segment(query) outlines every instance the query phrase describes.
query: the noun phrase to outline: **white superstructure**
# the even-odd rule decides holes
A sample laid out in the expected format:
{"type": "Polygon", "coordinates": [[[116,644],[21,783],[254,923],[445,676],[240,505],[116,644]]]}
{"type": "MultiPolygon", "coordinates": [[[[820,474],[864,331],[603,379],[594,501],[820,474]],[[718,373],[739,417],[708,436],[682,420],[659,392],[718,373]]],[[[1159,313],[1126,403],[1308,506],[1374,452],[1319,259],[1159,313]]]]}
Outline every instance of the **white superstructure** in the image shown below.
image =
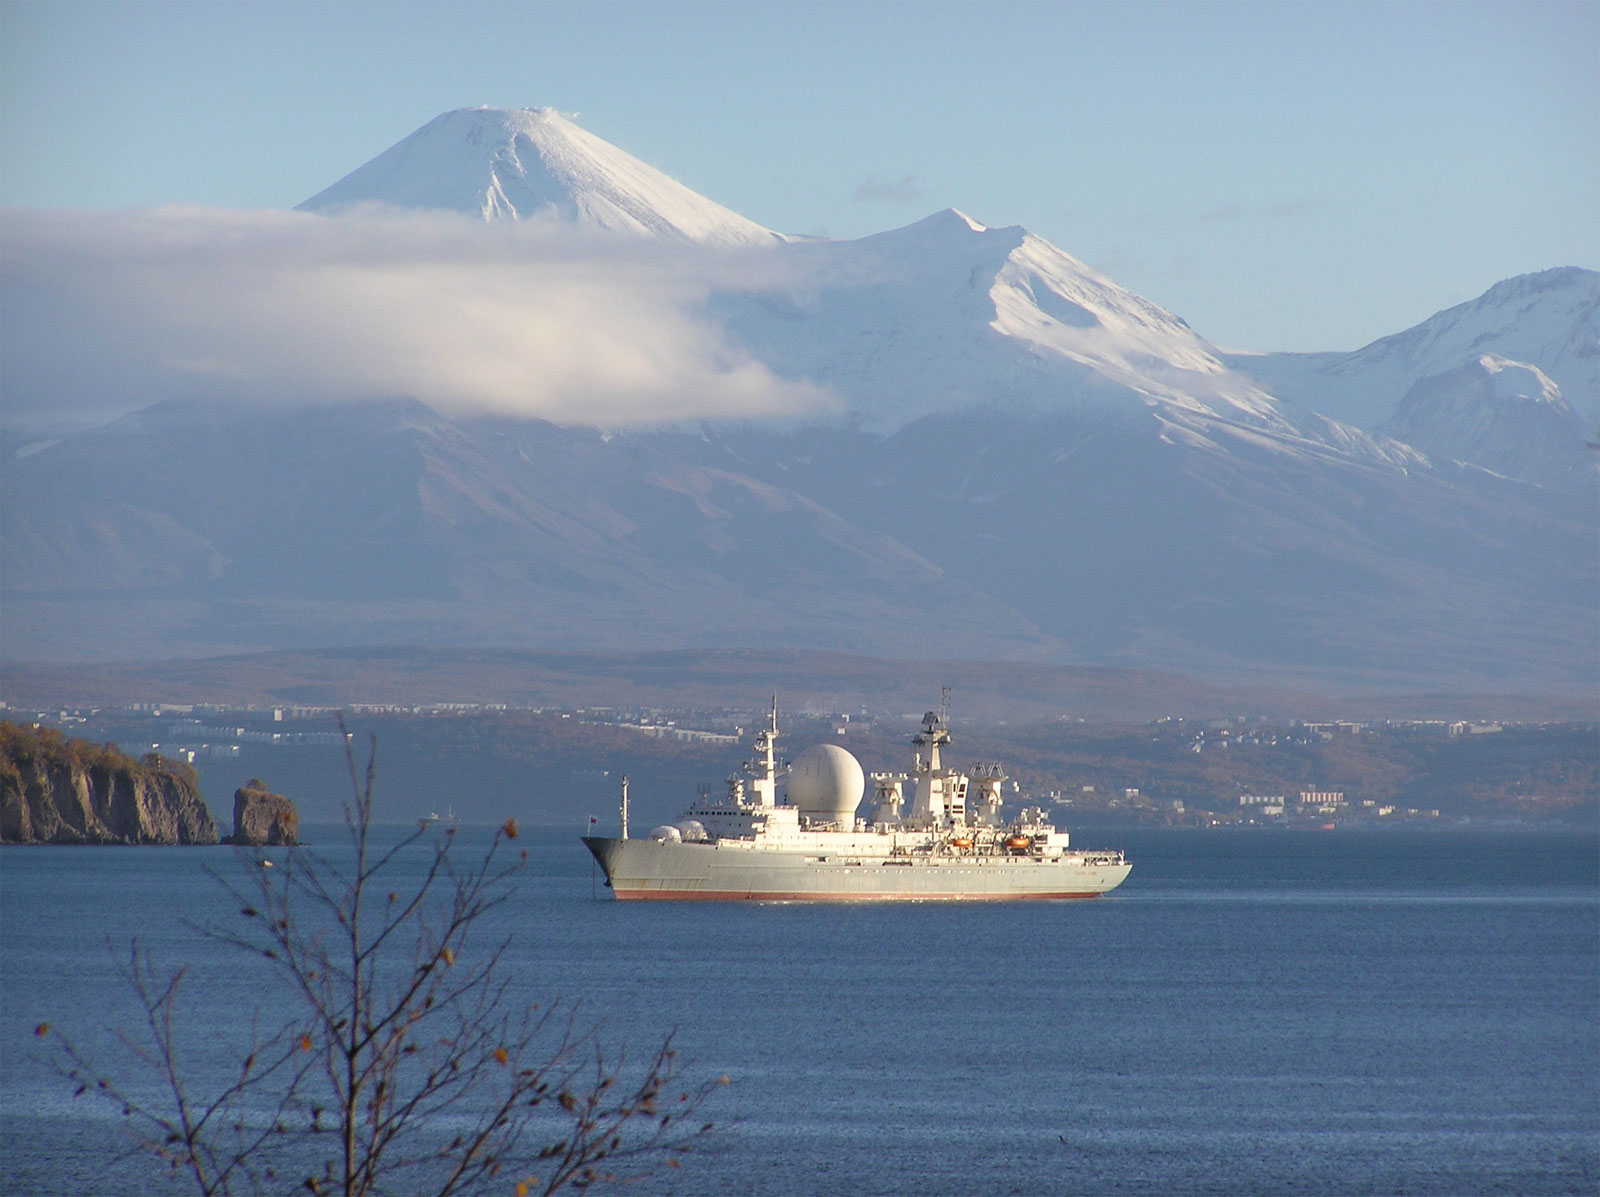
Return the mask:
{"type": "Polygon", "coordinates": [[[840,746],[825,744],[806,749],[787,769],[778,762],[776,702],[766,726],[756,733],[753,755],[730,780],[725,798],[697,802],[674,824],[657,827],[647,839],[628,839],[624,809],[622,837],[585,837],[584,841],[606,872],[607,882],[618,899],[790,900],[995,899],[1094,897],[1121,884],[1131,868],[1120,852],[1069,850],[1067,835],[1050,825],[1038,808],[1025,808],[1009,823],[1000,819],[1005,775],[998,764],[977,764],[962,772],[944,765],[940,751],[950,743],[944,712],[928,712],[914,741],[909,774],[875,773],[870,817],[857,816],[867,780],[857,760],[840,746]],[[902,813],[909,788],[911,809],[902,813]]]}

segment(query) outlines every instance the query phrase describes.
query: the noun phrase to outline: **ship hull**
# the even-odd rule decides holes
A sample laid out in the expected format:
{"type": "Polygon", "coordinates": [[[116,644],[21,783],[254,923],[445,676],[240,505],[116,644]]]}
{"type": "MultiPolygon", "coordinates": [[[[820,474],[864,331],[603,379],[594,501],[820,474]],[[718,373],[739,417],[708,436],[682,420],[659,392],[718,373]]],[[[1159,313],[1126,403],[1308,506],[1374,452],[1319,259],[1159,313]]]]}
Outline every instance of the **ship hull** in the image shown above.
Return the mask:
{"type": "Polygon", "coordinates": [[[725,843],[690,843],[585,836],[584,841],[605,872],[616,899],[625,900],[778,901],[994,901],[1079,899],[1098,896],[1120,885],[1132,867],[1119,858],[1103,854],[1070,852],[1054,858],[1001,855],[890,857],[866,855],[822,855],[725,843]]]}

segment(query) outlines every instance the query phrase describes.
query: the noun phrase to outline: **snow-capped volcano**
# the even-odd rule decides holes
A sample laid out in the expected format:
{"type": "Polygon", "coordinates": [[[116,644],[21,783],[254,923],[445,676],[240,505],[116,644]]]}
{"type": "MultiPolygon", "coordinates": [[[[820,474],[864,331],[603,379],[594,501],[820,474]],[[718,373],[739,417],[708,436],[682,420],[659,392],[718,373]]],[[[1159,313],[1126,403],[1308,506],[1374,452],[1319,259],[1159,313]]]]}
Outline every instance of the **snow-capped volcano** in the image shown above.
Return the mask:
{"type": "Polygon", "coordinates": [[[715,245],[756,245],[780,240],[773,232],[711,201],[584,129],[551,108],[509,110],[477,107],[446,112],[297,207],[315,212],[371,202],[404,208],[465,212],[490,220],[518,220],[550,215],[580,226],[618,232],[655,234],[715,245]]]}
{"type": "Polygon", "coordinates": [[[827,387],[856,421],[888,431],[926,414],[983,405],[1057,412],[1064,403],[1095,408],[1158,405],[1287,431],[1292,426],[1266,391],[1236,372],[1180,319],[1131,293],[1022,227],[989,228],[952,208],[893,231],[848,242],[784,237],[715,204],[583,129],[551,108],[521,110],[465,109],[445,113],[300,207],[321,212],[367,202],[408,209],[448,209],[503,221],[551,214],[582,227],[718,246],[765,247],[774,252],[769,281],[714,292],[708,306],[734,348],[785,378],[827,387]]]}

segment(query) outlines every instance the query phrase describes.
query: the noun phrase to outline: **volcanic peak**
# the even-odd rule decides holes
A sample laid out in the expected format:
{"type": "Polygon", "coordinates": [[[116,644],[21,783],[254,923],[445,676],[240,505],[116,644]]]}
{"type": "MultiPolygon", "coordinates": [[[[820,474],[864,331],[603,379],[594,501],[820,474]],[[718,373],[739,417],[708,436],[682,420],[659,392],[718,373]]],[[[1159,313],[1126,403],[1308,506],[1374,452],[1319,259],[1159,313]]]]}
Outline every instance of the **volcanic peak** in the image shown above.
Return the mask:
{"type": "Polygon", "coordinates": [[[782,237],[703,197],[659,171],[583,129],[553,108],[519,109],[468,108],[442,114],[328,188],[298,205],[301,210],[324,211],[365,204],[462,212],[490,221],[544,218],[608,232],[656,235],[717,246],[768,245],[782,237]]]}

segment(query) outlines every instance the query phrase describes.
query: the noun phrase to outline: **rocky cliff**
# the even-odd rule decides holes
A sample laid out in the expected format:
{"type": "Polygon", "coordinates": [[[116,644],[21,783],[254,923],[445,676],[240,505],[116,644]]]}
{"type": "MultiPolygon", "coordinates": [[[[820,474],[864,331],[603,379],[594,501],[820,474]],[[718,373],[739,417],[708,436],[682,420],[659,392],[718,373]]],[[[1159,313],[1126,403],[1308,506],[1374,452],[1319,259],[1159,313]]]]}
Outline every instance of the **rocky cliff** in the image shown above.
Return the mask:
{"type": "Polygon", "coordinates": [[[113,746],[66,738],[53,729],[0,723],[0,842],[80,844],[217,844],[217,829],[199,793],[197,776],[190,765],[148,754],[138,761],[113,746]]]}
{"type": "Polygon", "coordinates": [[[298,814],[292,801],[283,796],[270,792],[260,780],[253,778],[235,792],[233,833],[226,841],[240,846],[294,845],[298,843],[298,814]]]}

